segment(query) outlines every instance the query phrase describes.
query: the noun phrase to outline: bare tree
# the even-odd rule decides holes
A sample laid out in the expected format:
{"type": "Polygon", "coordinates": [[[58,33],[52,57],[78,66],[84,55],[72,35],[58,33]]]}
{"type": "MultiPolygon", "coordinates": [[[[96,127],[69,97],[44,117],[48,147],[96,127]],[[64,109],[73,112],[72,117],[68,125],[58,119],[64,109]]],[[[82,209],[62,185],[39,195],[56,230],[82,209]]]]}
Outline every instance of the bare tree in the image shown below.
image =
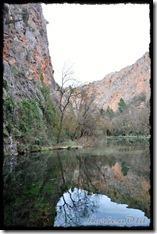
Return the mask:
{"type": "Polygon", "coordinates": [[[61,87],[60,85],[57,90],[58,92],[59,90],[59,109],[61,114],[60,116],[58,132],[57,139],[57,143],[59,143],[63,127],[63,122],[66,110],[67,110],[67,108],[70,104],[71,98],[74,93],[76,80],[73,77],[74,72],[73,72],[71,67],[67,68],[63,68],[62,73],[61,87]],[[69,82],[69,86],[68,84],[69,82]]]}
{"type": "Polygon", "coordinates": [[[73,98],[73,107],[77,122],[77,123],[74,134],[74,139],[79,131],[80,135],[78,136],[80,137],[84,135],[91,135],[92,133],[93,126],[94,126],[92,122],[92,118],[91,114],[93,109],[93,102],[95,98],[93,94],[91,97],[88,97],[87,91],[85,90],[83,86],[82,87],[78,87],[80,88],[74,93],[73,98]]]}
{"type": "Polygon", "coordinates": [[[69,118],[69,116],[73,115],[74,120],[74,124],[71,136],[73,140],[75,137],[80,137],[84,135],[90,135],[93,133],[94,123],[92,115],[93,107],[93,102],[95,98],[94,95],[89,96],[85,87],[80,85],[78,81],[74,78],[74,72],[72,71],[72,67],[67,67],[69,68],[63,68],[62,73],[61,87],[60,85],[57,90],[58,92],[59,90],[59,102],[58,104],[60,112],[60,117],[58,130],[57,139],[57,143],[59,143],[64,125],[65,121],[69,118]]]}

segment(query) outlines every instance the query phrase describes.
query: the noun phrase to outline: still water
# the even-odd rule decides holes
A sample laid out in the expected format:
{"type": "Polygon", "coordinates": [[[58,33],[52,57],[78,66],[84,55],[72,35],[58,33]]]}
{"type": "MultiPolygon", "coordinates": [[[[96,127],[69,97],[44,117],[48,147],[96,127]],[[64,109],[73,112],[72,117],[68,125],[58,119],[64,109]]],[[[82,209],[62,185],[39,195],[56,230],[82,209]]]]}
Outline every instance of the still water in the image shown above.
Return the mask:
{"type": "Polygon", "coordinates": [[[116,226],[122,227],[124,226],[128,227],[137,226],[149,226],[150,220],[145,216],[143,212],[137,209],[128,208],[128,205],[124,204],[120,204],[112,202],[110,198],[104,195],[98,194],[94,194],[88,195],[87,191],[75,188],[74,188],[73,192],[71,189],[62,196],[57,204],[57,215],[55,219],[54,226],[58,227],[85,226],[116,226]]]}
{"type": "Polygon", "coordinates": [[[6,227],[34,227],[38,228],[51,227],[62,227],[97,226],[104,226],[134,227],[139,226],[146,227],[150,225],[150,182],[149,178],[150,172],[150,163],[149,146],[146,144],[133,144],[105,144],[95,148],[76,150],[63,150],[46,153],[38,153],[25,156],[6,156],[4,162],[3,174],[4,182],[4,221],[6,227]]]}

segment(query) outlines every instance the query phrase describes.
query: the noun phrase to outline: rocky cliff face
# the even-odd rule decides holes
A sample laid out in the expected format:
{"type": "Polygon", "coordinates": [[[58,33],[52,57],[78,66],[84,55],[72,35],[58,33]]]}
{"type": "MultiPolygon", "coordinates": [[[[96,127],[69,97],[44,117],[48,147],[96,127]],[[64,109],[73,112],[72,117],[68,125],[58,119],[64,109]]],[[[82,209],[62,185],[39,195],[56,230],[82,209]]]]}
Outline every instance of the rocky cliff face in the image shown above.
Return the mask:
{"type": "Polygon", "coordinates": [[[76,90],[76,94],[72,100],[72,104],[77,113],[75,114],[79,121],[80,127],[83,126],[83,135],[94,135],[92,134],[101,135],[99,134],[108,135],[149,135],[150,127],[149,121],[150,111],[150,107],[149,103],[150,97],[150,61],[149,54],[145,53],[143,57],[136,61],[136,63],[123,69],[118,72],[111,73],[106,76],[102,80],[90,83],[86,85],[78,87],[76,90]],[[79,117],[82,109],[83,107],[83,118],[79,117]],[[84,113],[87,113],[85,117],[84,113]],[[77,106],[79,107],[77,111],[77,106]]]}
{"type": "Polygon", "coordinates": [[[34,136],[34,141],[36,137],[45,139],[47,134],[46,129],[51,128],[48,125],[48,118],[49,113],[53,114],[54,110],[52,106],[54,99],[55,82],[53,76],[53,66],[52,66],[48,48],[48,44],[46,28],[46,21],[43,16],[42,12],[42,8],[40,4],[5,4],[4,9],[3,21],[4,33],[3,61],[4,69],[4,74],[3,79],[4,83],[3,88],[4,110],[4,150],[13,151],[15,154],[17,142],[28,144],[24,141],[25,136],[30,144],[34,143],[29,139],[34,136]],[[35,126],[35,122],[39,124],[41,126],[35,126]],[[35,132],[33,128],[39,129],[35,132]],[[9,144],[9,148],[5,147],[9,144]],[[28,132],[28,138],[26,137],[28,132]]]}
{"type": "Polygon", "coordinates": [[[48,43],[46,29],[46,22],[43,16],[42,11],[40,4],[26,4],[20,5],[16,4],[12,5],[6,4],[4,10],[4,46],[3,50],[4,72],[4,79],[7,83],[10,91],[15,98],[30,97],[37,97],[41,95],[36,85],[36,81],[43,79],[43,82],[49,85],[54,89],[55,83],[53,77],[53,69],[48,49],[48,43]]]}
{"type": "Polygon", "coordinates": [[[88,95],[89,99],[93,94],[94,96],[94,103],[96,107],[97,108],[101,109],[106,110],[108,106],[114,111],[117,111],[118,107],[118,104],[121,98],[127,103],[128,103],[135,97],[140,95],[144,95],[146,96],[146,100],[149,100],[150,96],[150,60],[148,52],[146,53],[145,53],[143,57],[136,61],[136,63],[121,70],[119,72],[111,73],[104,77],[104,79],[102,80],[91,83],[83,87],[88,95]]]}

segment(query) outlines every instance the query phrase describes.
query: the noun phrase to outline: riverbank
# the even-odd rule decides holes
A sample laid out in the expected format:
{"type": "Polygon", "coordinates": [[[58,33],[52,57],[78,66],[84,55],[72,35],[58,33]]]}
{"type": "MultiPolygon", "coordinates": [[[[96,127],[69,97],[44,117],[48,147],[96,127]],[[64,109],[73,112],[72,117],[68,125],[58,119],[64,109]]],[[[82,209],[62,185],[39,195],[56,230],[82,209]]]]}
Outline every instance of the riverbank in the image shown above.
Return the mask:
{"type": "Polygon", "coordinates": [[[117,144],[122,143],[128,143],[132,144],[140,142],[148,143],[150,139],[150,136],[144,136],[140,135],[142,136],[96,136],[84,136],[74,141],[70,140],[58,144],[54,144],[51,146],[47,146],[33,145],[24,147],[23,145],[18,145],[16,151],[16,155],[21,155],[29,153],[40,152],[50,151],[57,150],[65,150],[78,149],[96,147],[94,146],[100,145],[105,142],[106,144],[114,142],[117,144]]]}

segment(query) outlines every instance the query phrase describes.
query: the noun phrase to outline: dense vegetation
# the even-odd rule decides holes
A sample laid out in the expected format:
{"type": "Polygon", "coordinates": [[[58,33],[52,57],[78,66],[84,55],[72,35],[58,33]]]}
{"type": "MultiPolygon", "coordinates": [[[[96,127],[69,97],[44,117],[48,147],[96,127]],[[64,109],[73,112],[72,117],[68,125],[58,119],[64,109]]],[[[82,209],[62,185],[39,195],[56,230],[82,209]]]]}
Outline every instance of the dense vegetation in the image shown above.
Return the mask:
{"type": "MultiPolygon", "coordinates": [[[[71,138],[78,138],[84,136],[142,136],[149,136],[150,132],[150,127],[149,120],[150,112],[149,101],[146,101],[146,98],[144,94],[134,97],[130,103],[127,103],[121,98],[118,104],[118,110],[114,112],[108,105],[107,111],[102,109],[95,111],[94,108],[94,104],[88,105],[88,109],[86,106],[79,108],[79,113],[80,115],[82,109],[87,110],[86,114],[82,119],[79,115],[79,120],[78,121],[77,116],[72,118],[68,116],[65,118],[65,123],[67,131],[71,133],[71,138]],[[76,135],[75,130],[78,130],[76,135]]],[[[75,114],[76,116],[76,109],[75,114]]]]}
{"type": "Polygon", "coordinates": [[[61,98],[58,106],[54,104],[51,95],[51,91],[49,87],[43,83],[42,79],[40,79],[39,88],[41,93],[40,98],[28,98],[24,97],[19,100],[15,100],[10,92],[8,92],[7,82],[4,83],[4,136],[6,140],[11,135],[17,143],[17,149],[19,153],[23,153],[27,151],[32,151],[40,149],[43,146],[47,146],[65,141],[69,139],[72,140],[76,140],[82,137],[87,136],[97,137],[98,136],[142,136],[140,135],[148,136],[150,131],[149,120],[149,103],[146,99],[145,95],[143,94],[132,99],[130,103],[126,104],[124,100],[121,98],[118,104],[118,109],[115,113],[108,105],[107,111],[102,109],[95,111],[95,107],[93,103],[94,99],[88,100],[87,93],[82,90],[78,93],[75,89],[70,88],[70,93],[68,89],[60,88],[60,96],[61,98]],[[79,103],[77,100],[79,94],[79,103]],[[74,104],[76,100],[77,105],[74,104]],[[139,106],[143,105],[143,107],[139,106]]]}
{"type": "Polygon", "coordinates": [[[7,92],[7,83],[4,89],[4,106],[3,104],[4,112],[4,136],[8,137],[8,136],[12,135],[17,142],[18,151],[21,152],[35,148],[35,146],[49,145],[56,141],[56,137],[58,125],[59,114],[52,100],[50,93],[50,88],[42,83],[40,87],[42,95],[38,100],[36,99],[22,98],[22,100],[15,100],[12,95],[7,92]]]}

